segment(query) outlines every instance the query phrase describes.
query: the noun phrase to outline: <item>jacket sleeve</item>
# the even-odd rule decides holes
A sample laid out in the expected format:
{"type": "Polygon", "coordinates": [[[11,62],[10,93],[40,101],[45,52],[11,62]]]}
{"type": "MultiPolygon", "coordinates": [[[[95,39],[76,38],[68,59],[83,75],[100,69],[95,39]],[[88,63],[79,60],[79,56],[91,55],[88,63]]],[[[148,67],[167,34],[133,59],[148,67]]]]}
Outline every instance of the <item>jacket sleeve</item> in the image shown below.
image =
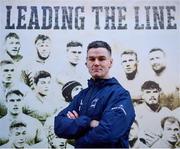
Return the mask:
{"type": "Polygon", "coordinates": [[[91,147],[91,145],[94,146],[97,144],[103,143],[118,142],[124,134],[129,133],[130,128],[135,117],[134,109],[132,104],[131,99],[128,92],[126,92],[122,95],[123,94],[117,96],[116,99],[111,100],[111,103],[108,103],[107,107],[105,110],[98,126],[92,129],[87,133],[83,136],[77,140],[75,146],[78,147],[87,147],[85,146],[91,147]]]}
{"type": "Polygon", "coordinates": [[[89,117],[82,115],[84,116],[79,116],[79,118],[73,119],[69,119],[66,114],[67,114],[68,111],[72,111],[71,112],[74,110],[78,113],[79,106],[77,98],[75,98],[69,106],[62,111],[55,117],[54,124],[54,131],[57,136],[63,138],[72,139],[77,137],[89,129],[89,125],[91,120],[89,117]]]}

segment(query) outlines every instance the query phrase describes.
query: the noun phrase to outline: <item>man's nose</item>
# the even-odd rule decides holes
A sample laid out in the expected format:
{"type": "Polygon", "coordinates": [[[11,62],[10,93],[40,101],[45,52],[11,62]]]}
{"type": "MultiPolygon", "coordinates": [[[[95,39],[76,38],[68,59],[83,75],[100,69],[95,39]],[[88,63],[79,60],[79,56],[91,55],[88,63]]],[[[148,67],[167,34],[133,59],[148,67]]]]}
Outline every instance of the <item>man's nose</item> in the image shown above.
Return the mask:
{"type": "Polygon", "coordinates": [[[97,59],[94,61],[95,65],[99,65],[99,60],[97,59]]]}

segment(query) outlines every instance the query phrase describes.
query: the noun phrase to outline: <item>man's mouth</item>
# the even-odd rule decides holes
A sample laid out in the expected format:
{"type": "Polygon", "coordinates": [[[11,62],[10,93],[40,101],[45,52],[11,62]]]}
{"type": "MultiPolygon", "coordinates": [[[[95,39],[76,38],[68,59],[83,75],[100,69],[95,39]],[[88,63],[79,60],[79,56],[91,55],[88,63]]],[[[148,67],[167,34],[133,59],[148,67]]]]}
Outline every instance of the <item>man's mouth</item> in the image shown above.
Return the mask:
{"type": "Polygon", "coordinates": [[[15,52],[19,51],[16,49],[11,50],[14,52],[15,52]]]}
{"type": "Polygon", "coordinates": [[[149,102],[150,101],[156,101],[156,98],[150,98],[149,102]]]}
{"type": "Polygon", "coordinates": [[[126,68],[126,70],[131,71],[131,68],[126,68]]]}

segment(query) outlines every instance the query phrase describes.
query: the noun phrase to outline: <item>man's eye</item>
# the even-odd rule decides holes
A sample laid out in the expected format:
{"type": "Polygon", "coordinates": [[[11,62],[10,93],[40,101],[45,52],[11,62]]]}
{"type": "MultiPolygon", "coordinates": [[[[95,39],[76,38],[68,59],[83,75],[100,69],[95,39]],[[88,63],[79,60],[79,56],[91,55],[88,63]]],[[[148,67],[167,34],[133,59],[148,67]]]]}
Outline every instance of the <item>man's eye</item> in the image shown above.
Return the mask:
{"type": "Polygon", "coordinates": [[[98,59],[99,61],[103,61],[107,59],[103,57],[98,59]]]}
{"type": "Polygon", "coordinates": [[[94,58],[90,58],[87,60],[91,61],[95,61],[95,59],[94,58]]]}

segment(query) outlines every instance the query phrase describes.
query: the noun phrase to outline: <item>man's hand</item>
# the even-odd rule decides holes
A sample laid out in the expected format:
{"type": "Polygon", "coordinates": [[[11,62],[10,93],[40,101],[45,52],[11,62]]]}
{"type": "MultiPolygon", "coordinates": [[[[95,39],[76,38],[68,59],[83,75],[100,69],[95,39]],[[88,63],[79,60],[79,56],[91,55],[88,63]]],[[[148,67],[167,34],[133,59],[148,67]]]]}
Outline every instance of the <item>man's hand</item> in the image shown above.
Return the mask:
{"type": "Polygon", "coordinates": [[[94,128],[98,126],[99,125],[99,121],[95,120],[92,120],[90,123],[90,127],[94,128]]]}
{"type": "Polygon", "coordinates": [[[67,116],[69,119],[75,119],[79,117],[78,113],[74,110],[72,112],[68,111],[67,116]]]}

